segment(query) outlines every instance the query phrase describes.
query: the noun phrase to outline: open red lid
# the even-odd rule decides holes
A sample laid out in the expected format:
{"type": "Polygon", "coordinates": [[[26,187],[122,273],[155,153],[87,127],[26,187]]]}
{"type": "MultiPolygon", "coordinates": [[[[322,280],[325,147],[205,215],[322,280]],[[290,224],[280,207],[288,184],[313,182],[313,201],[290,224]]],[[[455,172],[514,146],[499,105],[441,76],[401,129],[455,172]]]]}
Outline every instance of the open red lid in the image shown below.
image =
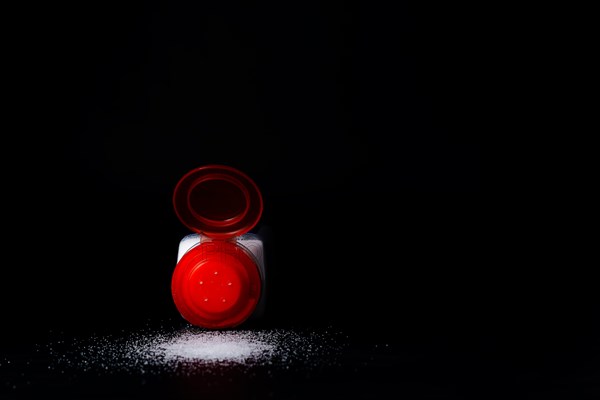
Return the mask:
{"type": "Polygon", "coordinates": [[[263,203],[262,196],[255,182],[245,174],[230,166],[212,164],[193,169],[183,176],[177,184],[174,191],[173,202],[176,214],[183,224],[191,230],[216,239],[224,239],[241,235],[249,231],[259,222],[263,209],[263,203]]]}

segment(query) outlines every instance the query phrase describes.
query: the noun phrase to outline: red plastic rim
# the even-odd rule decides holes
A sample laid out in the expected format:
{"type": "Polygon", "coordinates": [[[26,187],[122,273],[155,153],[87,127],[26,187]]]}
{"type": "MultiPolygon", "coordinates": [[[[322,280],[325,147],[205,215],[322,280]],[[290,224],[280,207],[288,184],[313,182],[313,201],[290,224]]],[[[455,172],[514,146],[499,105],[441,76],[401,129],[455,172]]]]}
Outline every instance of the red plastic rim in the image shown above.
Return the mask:
{"type": "Polygon", "coordinates": [[[171,285],[171,290],[176,307],[185,320],[194,325],[212,329],[221,329],[234,327],[245,321],[254,311],[259,300],[261,292],[261,281],[259,269],[256,263],[246,250],[232,242],[222,241],[207,241],[193,248],[184,255],[178,263],[173,274],[171,285]]]}
{"type": "Polygon", "coordinates": [[[190,171],[182,177],[175,187],[173,198],[173,202],[176,214],[183,224],[193,231],[214,238],[223,239],[241,235],[249,231],[259,222],[263,209],[263,202],[261,193],[255,182],[245,174],[232,167],[221,165],[206,165],[190,171]]]}

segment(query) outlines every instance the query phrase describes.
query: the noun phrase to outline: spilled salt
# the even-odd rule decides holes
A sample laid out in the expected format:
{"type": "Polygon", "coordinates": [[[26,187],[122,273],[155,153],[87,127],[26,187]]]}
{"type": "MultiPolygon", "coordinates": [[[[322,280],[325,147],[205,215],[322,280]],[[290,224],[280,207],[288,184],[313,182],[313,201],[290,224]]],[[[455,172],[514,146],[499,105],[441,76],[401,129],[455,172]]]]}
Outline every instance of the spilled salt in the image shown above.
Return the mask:
{"type": "Polygon", "coordinates": [[[247,362],[255,362],[262,359],[266,359],[273,355],[277,344],[273,337],[261,332],[195,332],[187,330],[179,332],[172,337],[161,340],[151,340],[131,349],[137,356],[146,357],[160,357],[163,362],[182,361],[198,361],[207,363],[216,362],[242,363],[247,362]]]}
{"type": "Polygon", "coordinates": [[[190,326],[179,329],[151,329],[118,335],[92,336],[68,342],[60,341],[51,345],[55,362],[50,368],[63,371],[93,371],[106,373],[173,374],[185,374],[208,373],[220,371],[224,368],[257,368],[266,367],[270,369],[284,368],[307,369],[335,364],[343,346],[340,333],[330,330],[304,330],[280,329],[212,331],[190,326]]]}

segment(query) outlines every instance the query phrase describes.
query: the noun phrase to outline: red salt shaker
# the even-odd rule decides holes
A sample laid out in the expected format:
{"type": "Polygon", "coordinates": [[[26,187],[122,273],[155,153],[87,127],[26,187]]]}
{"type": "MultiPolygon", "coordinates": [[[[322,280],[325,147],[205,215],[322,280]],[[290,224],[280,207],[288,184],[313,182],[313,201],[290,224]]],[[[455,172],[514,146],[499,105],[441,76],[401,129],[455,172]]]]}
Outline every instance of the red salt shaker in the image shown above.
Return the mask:
{"type": "Polygon", "coordinates": [[[244,173],[230,166],[212,164],[199,167],[188,172],[180,179],[175,188],[173,198],[175,213],[183,224],[192,231],[180,241],[177,262],[171,281],[171,290],[175,306],[183,318],[193,325],[209,329],[223,329],[236,327],[249,319],[260,317],[264,308],[265,267],[262,238],[258,234],[250,233],[260,219],[263,209],[262,195],[256,183],[244,173]]]}

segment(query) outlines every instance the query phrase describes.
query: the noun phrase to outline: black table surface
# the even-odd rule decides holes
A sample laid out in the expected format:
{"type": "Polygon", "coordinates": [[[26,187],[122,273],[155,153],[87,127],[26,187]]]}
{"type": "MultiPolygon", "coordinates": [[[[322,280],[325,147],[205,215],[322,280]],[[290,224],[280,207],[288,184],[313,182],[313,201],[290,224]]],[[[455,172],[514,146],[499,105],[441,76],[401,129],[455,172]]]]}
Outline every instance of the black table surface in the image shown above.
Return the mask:
{"type": "MultiPolygon", "coordinates": [[[[160,368],[153,370],[119,368],[109,352],[110,338],[104,354],[100,348],[94,357],[86,361],[79,354],[79,346],[94,337],[126,338],[136,332],[158,329],[176,331],[189,328],[188,324],[176,317],[164,320],[149,320],[138,326],[124,324],[128,329],[114,327],[54,330],[37,329],[35,334],[18,338],[15,333],[4,340],[0,362],[0,399],[24,399],[47,398],[74,399],[342,399],[432,398],[441,399],[591,399],[600,397],[600,369],[597,364],[599,351],[591,339],[575,341],[575,336],[563,342],[553,342],[558,338],[525,332],[500,333],[469,328],[471,333],[448,327],[445,335],[429,333],[398,324],[395,330],[390,326],[359,328],[350,324],[326,325],[255,323],[239,329],[247,331],[259,330],[268,331],[277,330],[319,333],[311,344],[332,350],[313,359],[309,354],[278,364],[259,363],[247,366],[232,364],[194,365],[185,373],[160,368]]],[[[303,349],[292,349],[301,356],[303,349]]]]}

